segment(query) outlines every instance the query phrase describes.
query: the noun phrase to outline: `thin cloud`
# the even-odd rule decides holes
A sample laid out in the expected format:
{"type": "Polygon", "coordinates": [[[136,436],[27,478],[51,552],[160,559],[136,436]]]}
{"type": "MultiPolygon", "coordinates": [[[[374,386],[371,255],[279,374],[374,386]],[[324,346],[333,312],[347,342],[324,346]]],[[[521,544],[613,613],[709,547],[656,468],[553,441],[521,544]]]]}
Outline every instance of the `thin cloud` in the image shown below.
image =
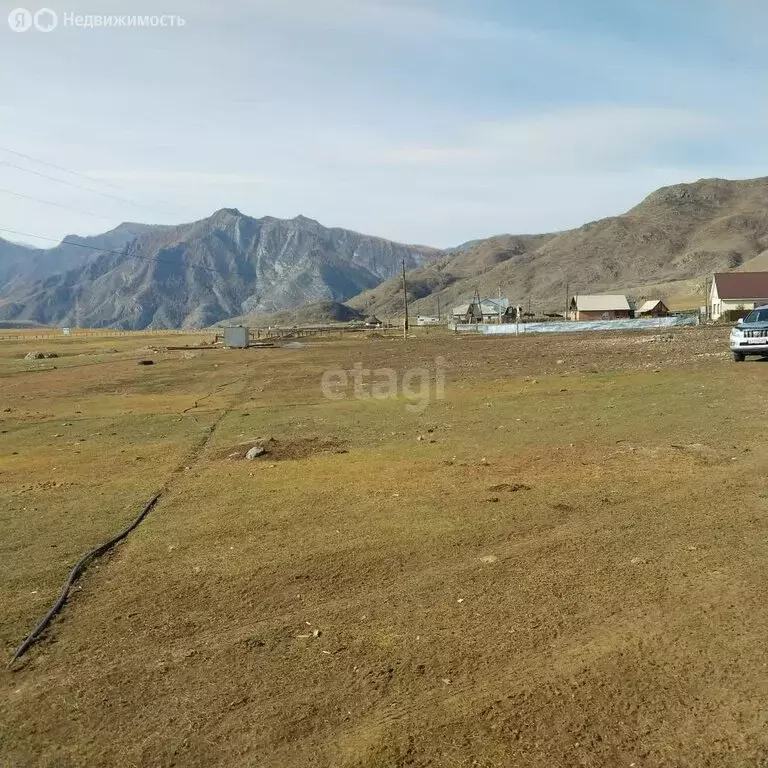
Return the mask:
{"type": "Polygon", "coordinates": [[[617,164],[641,160],[650,152],[682,138],[706,136],[714,127],[713,121],[705,115],[692,111],[671,108],[619,106],[598,106],[577,108],[471,125],[463,138],[453,144],[393,148],[379,153],[380,162],[409,166],[470,166],[479,171],[490,167],[531,171],[593,169],[597,167],[609,169],[617,164]]]}
{"type": "Polygon", "coordinates": [[[433,42],[437,39],[460,41],[475,41],[542,42],[545,33],[529,28],[480,18],[475,14],[460,14],[446,11],[444,7],[416,1],[407,3],[381,0],[284,0],[278,4],[272,0],[262,0],[252,7],[251,12],[257,16],[274,20],[280,19],[307,26],[324,25],[338,30],[351,27],[364,28],[374,33],[433,42]]]}

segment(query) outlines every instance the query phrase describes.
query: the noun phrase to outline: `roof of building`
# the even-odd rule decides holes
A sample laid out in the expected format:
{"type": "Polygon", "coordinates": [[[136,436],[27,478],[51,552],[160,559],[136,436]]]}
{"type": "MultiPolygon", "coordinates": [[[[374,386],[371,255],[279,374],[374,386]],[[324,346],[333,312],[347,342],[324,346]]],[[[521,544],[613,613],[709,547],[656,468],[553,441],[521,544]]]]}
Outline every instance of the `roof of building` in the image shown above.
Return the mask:
{"type": "Polygon", "coordinates": [[[729,273],[718,273],[714,275],[718,297],[727,300],[750,299],[768,299],[768,272],[733,272],[729,273]]]}
{"type": "Polygon", "coordinates": [[[482,299],[480,303],[483,313],[494,314],[500,311],[504,312],[510,307],[510,302],[508,298],[499,299],[495,299],[485,298],[487,299],[482,299]]]}
{"type": "MultiPolygon", "coordinates": [[[[498,314],[501,310],[502,313],[506,312],[510,305],[509,299],[505,298],[499,300],[498,298],[494,299],[487,298],[480,301],[480,307],[483,314],[492,315],[498,314]]],[[[464,304],[453,307],[452,312],[453,315],[466,315],[475,302],[468,304],[464,304]]]]}
{"type": "Polygon", "coordinates": [[[640,315],[641,314],[647,313],[652,311],[659,305],[666,307],[660,299],[653,299],[646,301],[641,305],[637,311],[640,315]]]}
{"type": "Polygon", "coordinates": [[[628,301],[625,295],[576,295],[574,299],[577,311],[606,311],[629,310],[630,308],[628,301]]]}

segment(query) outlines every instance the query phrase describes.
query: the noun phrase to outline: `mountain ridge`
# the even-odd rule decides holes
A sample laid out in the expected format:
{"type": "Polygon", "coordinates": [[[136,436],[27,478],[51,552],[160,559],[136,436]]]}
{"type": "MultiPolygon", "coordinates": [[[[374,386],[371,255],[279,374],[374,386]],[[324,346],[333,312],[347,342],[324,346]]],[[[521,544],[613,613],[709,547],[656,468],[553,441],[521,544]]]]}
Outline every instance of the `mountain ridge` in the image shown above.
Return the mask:
{"type": "Polygon", "coordinates": [[[471,300],[475,290],[492,297],[500,290],[514,303],[532,304],[535,311],[563,311],[567,293],[627,293],[638,298],[678,299],[693,307],[703,302],[703,277],[715,271],[762,269],[768,267],[768,176],[745,180],[707,179],[659,188],[623,214],[592,221],[572,230],[534,235],[502,234],[442,250],[419,245],[409,245],[322,224],[301,214],[291,219],[248,217],[236,208],[222,208],[202,220],[174,225],[146,225],[127,222],[104,234],[85,238],[71,236],[54,248],[43,250],[0,240],[0,321],[126,328],[207,327],[230,318],[301,317],[300,307],[330,301],[328,307],[310,309],[308,316],[345,316],[341,303],[357,314],[393,318],[403,316],[401,265],[406,262],[411,311],[428,314],[471,300]]]}
{"type": "MultiPolygon", "coordinates": [[[[414,313],[436,314],[438,299],[442,309],[470,301],[476,288],[486,296],[496,296],[499,286],[515,305],[531,302],[538,311],[564,311],[566,293],[629,293],[641,297],[677,300],[689,307],[703,303],[703,277],[713,272],[766,267],[768,258],[768,176],[749,180],[703,179],[693,183],[670,185],[654,191],[626,213],[589,222],[575,229],[538,236],[502,235],[469,243],[467,248],[449,249],[445,256],[408,274],[410,307],[414,313]]],[[[402,315],[403,300],[401,282],[393,279],[363,293],[347,302],[353,309],[382,316],[402,315]]]]}
{"type": "MultiPolygon", "coordinates": [[[[0,320],[37,322],[43,324],[72,324],[79,321],[88,326],[127,328],[205,327],[229,317],[257,312],[275,312],[294,308],[311,301],[342,301],[399,273],[403,261],[409,269],[437,257],[441,252],[426,246],[407,245],[339,228],[328,228],[302,215],[290,219],[252,218],[233,208],[221,208],[205,219],[176,225],[151,226],[132,234],[128,223],[98,237],[94,249],[79,247],[89,255],[71,259],[79,243],[65,242],[57,246],[57,269],[43,276],[16,268],[17,274],[0,288],[0,320]]],[[[51,253],[38,250],[39,258],[51,253]]]]}

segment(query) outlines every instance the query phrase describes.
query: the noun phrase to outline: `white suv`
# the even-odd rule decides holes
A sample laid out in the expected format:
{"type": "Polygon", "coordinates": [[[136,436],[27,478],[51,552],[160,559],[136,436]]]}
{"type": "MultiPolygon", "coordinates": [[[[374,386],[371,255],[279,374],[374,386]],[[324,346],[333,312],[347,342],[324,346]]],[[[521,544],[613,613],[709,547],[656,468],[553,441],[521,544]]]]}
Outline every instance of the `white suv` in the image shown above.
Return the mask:
{"type": "Polygon", "coordinates": [[[762,306],[756,308],[733,328],[730,335],[730,348],[734,361],[739,362],[744,361],[747,355],[768,356],[768,306],[762,306]]]}

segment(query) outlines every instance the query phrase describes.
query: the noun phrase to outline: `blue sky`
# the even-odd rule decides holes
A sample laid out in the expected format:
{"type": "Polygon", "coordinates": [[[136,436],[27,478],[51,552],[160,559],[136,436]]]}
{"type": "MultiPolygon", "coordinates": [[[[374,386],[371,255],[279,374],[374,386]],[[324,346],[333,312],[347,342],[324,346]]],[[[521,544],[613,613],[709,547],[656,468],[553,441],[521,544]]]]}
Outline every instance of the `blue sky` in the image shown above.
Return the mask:
{"type": "Polygon", "coordinates": [[[228,0],[154,0],[101,2],[49,0],[48,6],[63,14],[181,14],[187,23],[179,29],[79,29],[62,25],[50,33],[9,31],[3,20],[16,1],[0,11],[0,227],[51,237],[99,232],[125,220],[174,222],[200,218],[221,207],[237,207],[250,215],[309,216],[321,221],[399,240],[445,246],[495,233],[553,231],[624,211],[658,186],[712,176],[743,178],[768,174],[766,111],[768,4],[754,0],[539,0],[535,3],[512,0],[228,0]],[[79,172],[94,181],[67,175],[5,151],[10,149],[79,172]],[[35,176],[29,169],[132,201],[126,202],[35,176]],[[12,196],[9,191],[59,204],[78,212],[12,196]]]}

